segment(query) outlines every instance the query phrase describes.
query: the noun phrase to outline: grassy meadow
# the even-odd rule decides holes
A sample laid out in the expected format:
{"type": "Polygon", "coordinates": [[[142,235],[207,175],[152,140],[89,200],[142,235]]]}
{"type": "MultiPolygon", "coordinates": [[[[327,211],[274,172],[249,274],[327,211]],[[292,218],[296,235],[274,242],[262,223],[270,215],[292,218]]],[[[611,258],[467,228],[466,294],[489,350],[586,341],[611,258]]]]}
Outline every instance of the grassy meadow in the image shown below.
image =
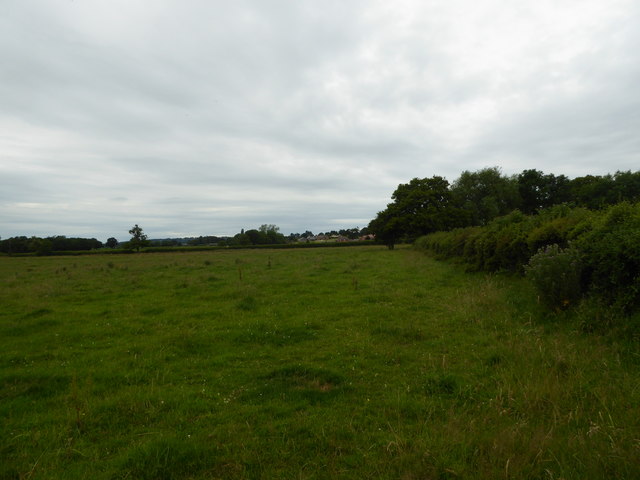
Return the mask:
{"type": "Polygon", "coordinates": [[[0,257],[0,479],[342,479],[587,479],[640,478],[640,351],[634,342],[580,332],[570,319],[545,315],[525,279],[506,276],[465,273],[458,265],[439,262],[409,248],[369,247],[298,250],[253,250],[66,257],[0,257]]]}

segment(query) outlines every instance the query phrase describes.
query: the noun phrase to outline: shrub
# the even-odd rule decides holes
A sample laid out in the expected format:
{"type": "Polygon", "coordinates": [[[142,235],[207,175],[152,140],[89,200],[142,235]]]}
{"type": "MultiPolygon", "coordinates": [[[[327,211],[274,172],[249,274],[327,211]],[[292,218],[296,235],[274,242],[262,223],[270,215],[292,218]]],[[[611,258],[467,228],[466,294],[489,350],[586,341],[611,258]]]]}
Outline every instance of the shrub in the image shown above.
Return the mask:
{"type": "Polygon", "coordinates": [[[497,258],[501,269],[515,272],[519,271],[521,274],[523,265],[527,262],[531,255],[527,242],[527,236],[526,225],[523,223],[512,224],[504,228],[500,231],[497,239],[495,255],[497,258]]]}
{"type": "Polygon", "coordinates": [[[564,309],[576,303],[581,295],[582,262],[578,251],[573,248],[562,249],[555,244],[541,248],[529,261],[525,268],[525,274],[535,286],[539,294],[540,300],[549,307],[555,309],[564,309]]]}
{"type": "Polygon", "coordinates": [[[585,209],[579,208],[571,209],[565,205],[558,205],[542,212],[536,220],[536,225],[529,231],[527,241],[531,252],[535,252],[548,245],[557,244],[562,247],[566,247],[570,241],[580,234],[578,226],[582,229],[588,229],[591,219],[591,213],[585,209]]]}
{"type": "Polygon", "coordinates": [[[576,244],[584,254],[587,280],[593,293],[600,297],[609,304],[628,312],[635,310],[640,306],[640,204],[621,203],[608,209],[594,224],[591,230],[586,232],[576,240],[576,244]]]}
{"type": "Polygon", "coordinates": [[[442,258],[463,257],[466,246],[472,237],[479,231],[479,227],[466,227],[464,228],[459,228],[449,231],[443,231],[432,233],[428,235],[420,237],[414,242],[414,248],[421,251],[430,251],[436,254],[437,258],[442,258]]]}
{"type": "Polygon", "coordinates": [[[560,225],[566,219],[556,219],[543,223],[539,226],[531,231],[528,236],[527,242],[531,251],[538,251],[546,246],[555,244],[562,246],[567,246],[566,237],[562,231],[560,225]]]}

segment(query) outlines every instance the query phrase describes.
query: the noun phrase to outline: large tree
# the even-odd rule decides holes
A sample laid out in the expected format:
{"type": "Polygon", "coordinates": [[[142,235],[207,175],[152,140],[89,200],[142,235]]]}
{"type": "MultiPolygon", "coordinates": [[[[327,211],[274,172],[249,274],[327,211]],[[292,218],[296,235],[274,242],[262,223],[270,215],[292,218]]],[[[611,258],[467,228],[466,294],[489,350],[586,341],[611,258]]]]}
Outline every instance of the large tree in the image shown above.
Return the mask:
{"type": "Polygon", "coordinates": [[[465,224],[465,213],[453,204],[449,183],[444,177],[434,176],[430,178],[415,178],[407,184],[400,184],[392,195],[393,202],[387,205],[386,209],[378,213],[376,217],[369,225],[369,230],[376,235],[377,239],[391,248],[399,241],[412,241],[422,235],[441,230],[445,230],[465,224]]]}
{"type": "Polygon", "coordinates": [[[394,204],[389,204],[386,209],[378,213],[376,217],[369,223],[369,230],[376,236],[376,240],[385,244],[390,249],[394,249],[395,244],[399,242],[403,234],[399,212],[398,211],[394,204]]]}
{"type": "Polygon", "coordinates": [[[517,176],[518,189],[521,201],[520,210],[526,214],[534,214],[543,209],[548,208],[554,205],[569,201],[569,179],[563,175],[556,176],[552,174],[545,174],[541,171],[534,169],[525,170],[517,176]]]}
{"type": "Polygon", "coordinates": [[[106,242],[106,246],[109,248],[115,248],[117,247],[119,242],[118,241],[116,238],[112,237],[110,237],[106,242]]]}
{"type": "Polygon", "coordinates": [[[129,234],[133,236],[128,243],[129,248],[132,248],[138,251],[149,243],[146,234],[144,234],[143,229],[136,224],[129,230],[129,234]]]}
{"type": "Polygon", "coordinates": [[[640,171],[633,172],[629,171],[619,171],[614,174],[613,179],[614,186],[610,191],[608,195],[608,203],[613,204],[618,203],[623,201],[636,202],[640,201],[640,171]]]}
{"type": "Polygon", "coordinates": [[[264,224],[260,226],[259,231],[266,236],[266,243],[271,244],[281,244],[286,242],[284,235],[279,232],[280,228],[273,224],[264,224]]]}
{"type": "Polygon", "coordinates": [[[590,209],[599,209],[604,207],[609,204],[607,199],[609,192],[614,191],[614,181],[611,175],[600,176],[586,175],[587,176],[577,177],[571,180],[570,185],[570,191],[571,199],[576,205],[583,206],[590,209]]]}
{"type": "Polygon", "coordinates": [[[477,172],[464,171],[458,179],[453,183],[451,191],[458,206],[466,211],[469,216],[469,225],[484,225],[497,216],[505,215],[520,206],[520,198],[517,179],[504,176],[498,167],[483,168],[477,172]]]}
{"type": "Polygon", "coordinates": [[[241,233],[235,235],[231,241],[231,244],[238,245],[256,245],[281,244],[286,243],[286,239],[283,234],[279,233],[279,227],[272,224],[262,224],[259,229],[242,230],[241,233]]]}

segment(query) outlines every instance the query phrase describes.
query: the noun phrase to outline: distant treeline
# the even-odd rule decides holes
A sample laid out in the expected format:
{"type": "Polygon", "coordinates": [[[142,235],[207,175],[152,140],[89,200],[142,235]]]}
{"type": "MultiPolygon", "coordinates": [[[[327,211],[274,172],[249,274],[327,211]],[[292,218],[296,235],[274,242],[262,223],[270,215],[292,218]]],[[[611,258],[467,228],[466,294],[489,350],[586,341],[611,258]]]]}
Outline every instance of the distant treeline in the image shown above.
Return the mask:
{"type": "Polygon", "coordinates": [[[465,171],[451,185],[445,178],[438,176],[423,179],[415,178],[408,183],[399,185],[392,195],[392,202],[371,221],[369,228],[378,239],[392,248],[395,243],[402,241],[412,241],[423,235],[455,228],[486,225],[493,219],[517,210],[525,214],[534,214],[559,204],[596,210],[625,201],[633,202],[640,201],[640,172],[618,172],[602,176],[589,175],[572,179],[562,175],[547,174],[535,169],[525,170],[518,175],[504,176],[497,166],[473,172],[465,171]]]}
{"type": "Polygon", "coordinates": [[[151,246],[175,246],[179,245],[194,246],[217,246],[221,247],[230,246],[278,245],[287,243],[287,238],[279,232],[279,227],[272,224],[262,224],[259,229],[240,230],[242,231],[232,237],[226,236],[205,236],[193,237],[182,239],[167,239],[159,241],[152,241],[151,246]]]}
{"type": "MultiPolygon", "coordinates": [[[[257,229],[244,230],[233,236],[206,236],[144,240],[142,247],[147,251],[167,251],[171,248],[185,251],[189,247],[223,247],[238,248],[276,246],[280,247],[299,243],[301,239],[307,239],[312,242],[324,236],[345,238],[351,240],[356,240],[367,233],[367,229],[351,228],[314,235],[311,231],[306,231],[302,234],[295,233],[285,236],[279,232],[279,227],[271,224],[266,224],[257,229]]],[[[43,238],[37,237],[18,236],[0,241],[0,253],[11,254],[26,254],[47,255],[70,252],[85,252],[93,250],[100,250],[104,253],[129,253],[136,248],[129,242],[119,242],[113,237],[109,238],[104,244],[94,238],[74,238],[62,236],[55,236],[43,238]]]]}
{"type": "Polygon", "coordinates": [[[181,238],[173,238],[149,241],[151,246],[162,246],[166,247],[173,246],[228,246],[230,247],[241,246],[281,245],[289,243],[293,243],[308,239],[310,241],[317,240],[319,237],[324,238],[338,237],[352,240],[356,240],[368,233],[368,228],[361,229],[357,227],[353,228],[327,231],[316,234],[308,230],[303,233],[292,233],[286,236],[279,232],[279,227],[265,224],[258,229],[240,230],[242,231],[232,237],[226,236],[205,236],[181,238]]]}
{"type": "Polygon", "coordinates": [[[94,238],[77,238],[61,236],[45,237],[47,238],[18,236],[0,241],[0,252],[9,254],[30,253],[35,253],[41,255],[47,255],[52,252],[79,251],[85,251],[102,248],[103,243],[94,238]]]}

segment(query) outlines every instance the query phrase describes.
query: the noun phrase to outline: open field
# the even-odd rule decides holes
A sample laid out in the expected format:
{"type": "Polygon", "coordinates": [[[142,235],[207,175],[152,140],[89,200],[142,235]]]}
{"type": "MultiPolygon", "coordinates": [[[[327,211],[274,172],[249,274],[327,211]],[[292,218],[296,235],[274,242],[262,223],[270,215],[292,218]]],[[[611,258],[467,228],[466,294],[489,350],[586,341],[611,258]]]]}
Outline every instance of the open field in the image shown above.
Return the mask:
{"type": "Polygon", "coordinates": [[[576,332],[571,323],[544,318],[527,283],[519,278],[466,274],[457,266],[436,261],[409,249],[387,250],[380,246],[342,249],[227,251],[109,256],[0,258],[0,478],[183,479],[244,478],[535,479],[640,478],[640,355],[636,344],[576,332]]]}

